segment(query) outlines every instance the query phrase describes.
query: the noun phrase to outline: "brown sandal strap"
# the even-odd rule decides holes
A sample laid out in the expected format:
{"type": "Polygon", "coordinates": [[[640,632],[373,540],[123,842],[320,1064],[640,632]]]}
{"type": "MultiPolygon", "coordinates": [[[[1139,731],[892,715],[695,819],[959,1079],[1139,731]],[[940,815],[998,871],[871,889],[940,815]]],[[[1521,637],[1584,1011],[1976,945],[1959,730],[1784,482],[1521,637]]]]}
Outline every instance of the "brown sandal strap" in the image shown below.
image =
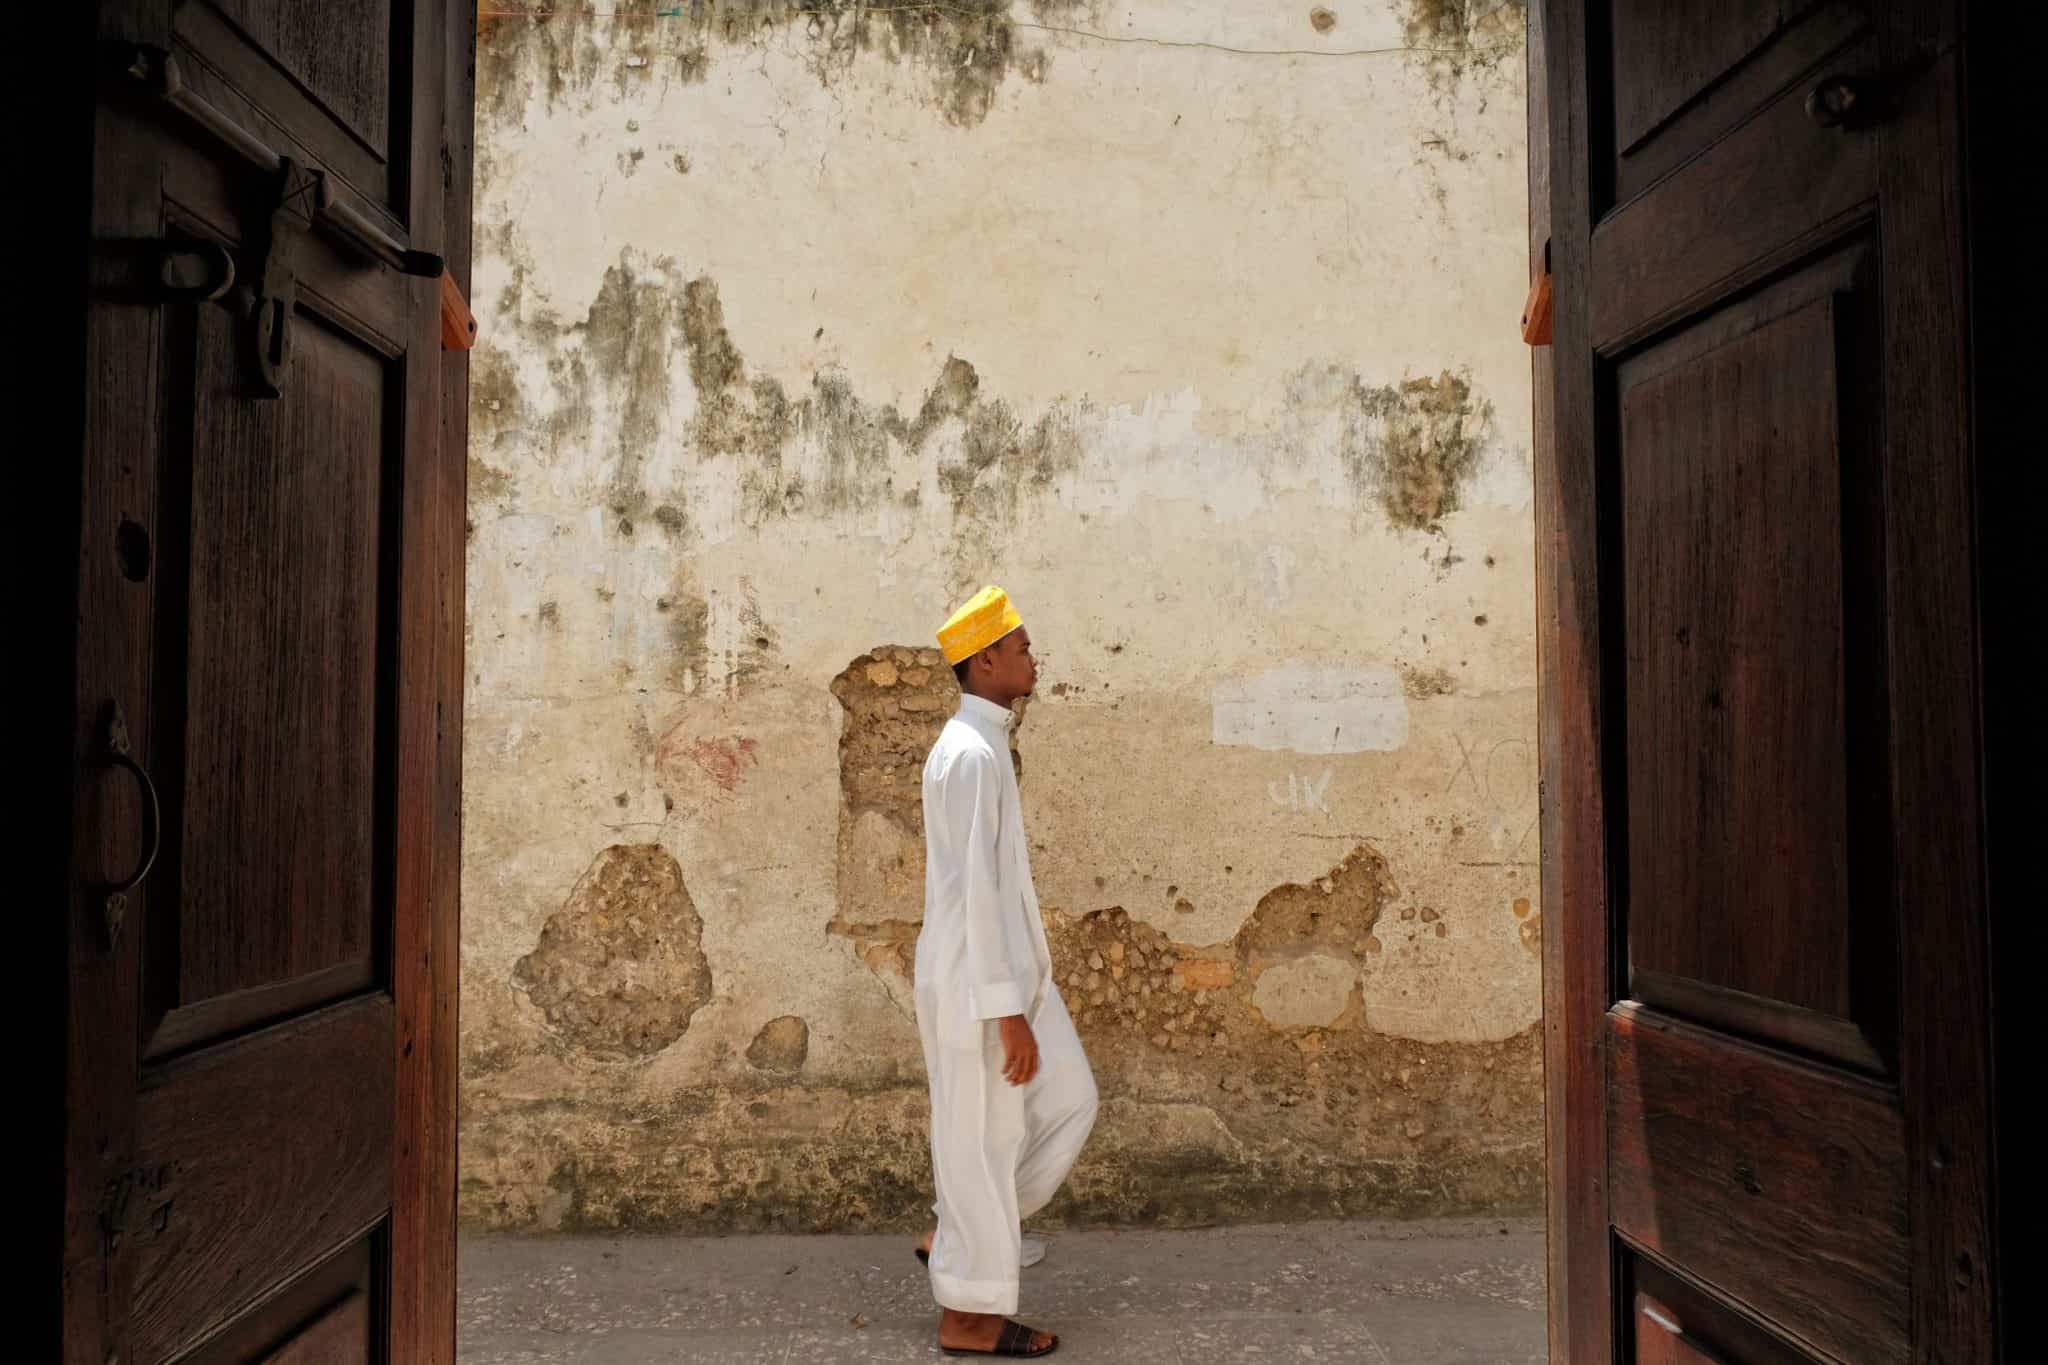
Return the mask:
{"type": "Polygon", "coordinates": [[[1039,1358],[1050,1354],[1058,1347],[1058,1337],[1049,1335],[1043,1347],[1033,1347],[1036,1331],[1013,1320],[1006,1319],[992,1348],[983,1350],[973,1348],[941,1346],[942,1354],[953,1357],[983,1356],[993,1358],[1039,1358]]]}
{"type": "Polygon", "coordinates": [[[1051,1338],[1043,1348],[1035,1347],[1034,1342],[1038,1332],[1014,1320],[1006,1320],[996,1344],[994,1355],[1018,1358],[1031,1358],[1048,1354],[1058,1342],[1051,1338]]]}

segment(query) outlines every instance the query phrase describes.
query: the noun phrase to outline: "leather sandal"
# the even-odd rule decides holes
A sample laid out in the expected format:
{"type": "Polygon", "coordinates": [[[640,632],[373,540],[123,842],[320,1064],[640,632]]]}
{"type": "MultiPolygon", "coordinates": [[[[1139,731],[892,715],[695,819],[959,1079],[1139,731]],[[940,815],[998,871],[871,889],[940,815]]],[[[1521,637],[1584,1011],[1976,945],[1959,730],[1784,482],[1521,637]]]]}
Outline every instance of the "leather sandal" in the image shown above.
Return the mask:
{"type": "Polygon", "coordinates": [[[1056,1335],[1049,1335],[1043,1346],[1032,1346],[1038,1332],[1013,1320],[1005,1320],[992,1349],[940,1347],[942,1353],[950,1357],[1037,1358],[1053,1354],[1060,1342],[1056,1335]]]}

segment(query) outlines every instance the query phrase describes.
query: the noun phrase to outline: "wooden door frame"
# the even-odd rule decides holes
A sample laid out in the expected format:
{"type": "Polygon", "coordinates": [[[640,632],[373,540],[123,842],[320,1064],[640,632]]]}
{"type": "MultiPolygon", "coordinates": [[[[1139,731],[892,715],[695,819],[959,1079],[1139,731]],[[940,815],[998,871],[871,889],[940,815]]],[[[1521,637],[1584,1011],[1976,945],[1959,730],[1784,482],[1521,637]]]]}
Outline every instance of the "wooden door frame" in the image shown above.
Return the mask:
{"type": "MultiPolygon", "coordinates": [[[[1583,1186],[1569,1179],[1574,1169],[1607,1169],[1604,1017],[1617,985],[1602,792],[1602,605],[1598,576],[1602,529],[1596,522],[1595,387],[1584,302],[1591,215],[1552,166],[1588,164],[1590,112],[1569,93],[1586,90],[1584,5],[1533,0],[1527,11],[1529,240],[1532,280],[1547,261],[1554,279],[1555,345],[1534,348],[1532,370],[1538,683],[1546,1153],[1546,1268],[1550,1359],[1560,1365],[1609,1361],[1621,1314],[1604,1179],[1583,1186]]],[[[1981,908],[1980,934],[1953,958],[1989,964],[1981,1039],[1958,1041],[1987,1048],[1992,1131],[1983,1135],[1981,1169],[1965,1154],[1963,1168],[1982,1188],[1944,1191],[1926,1166],[1912,1171],[1914,1213],[1939,1218],[1960,1203],[1982,1203],[1991,1266],[1936,1264],[1916,1251],[1912,1314],[1916,1337],[1939,1322],[1971,1335],[1958,1276],[1974,1276],[1989,1297],[1990,1346],[2000,1360],[2010,1353],[1999,1327],[2013,1258],[2003,1253],[1999,1149],[2017,1150],[2016,1033],[2019,856],[2030,833],[2014,780],[2030,730],[2023,730],[2022,632],[2034,616],[2027,528],[2038,420],[2020,410],[2032,387],[2027,357],[2039,341],[2039,264],[2026,204],[2032,178],[2016,173],[2033,120],[2019,54],[2034,52],[2032,27],[2009,6],[1965,0],[1954,11],[1958,141],[1964,164],[1935,171],[1951,194],[1966,269],[1955,290],[1967,344],[1928,385],[1965,395],[1966,460],[1972,495],[1964,535],[1978,595],[1972,634],[1980,808],[1977,885],[1957,892],[1965,910],[1981,908]]],[[[1899,242],[1891,269],[1915,268],[1915,249],[1943,244],[1899,242]]],[[[1926,1038],[1906,1066],[1939,1066],[1926,1038]]],[[[1909,1125],[1927,1138],[1927,1115],[1908,1112],[1909,1125]]]]}
{"type": "MultiPolygon", "coordinates": [[[[413,680],[431,699],[417,714],[433,716],[433,734],[418,737],[431,751],[415,770],[428,775],[429,787],[400,801],[431,830],[416,846],[426,855],[427,867],[400,871],[401,890],[413,876],[425,913],[397,919],[392,946],[396,1061],[389,1337],[394,1365],[455,1365],[459,1072],[461,797],[464,678],[469,350],[439,351],[439,437],[432,483],[424,497],[423,576],[430,579],[431,604],[416,626],[409,611],[404,630],[423,632],[421,654],[433,660],[428,678],[413,680]]],[[[432,202],[428,187],[439,181],[437,237],[448,273],[465,299],[471,290],[476,8],[464,0],[443,0],[416,16],[417,50],[439,53],[442,63],[433,119],[417,119],[412,144],[415,203],[432,202]]],[[[421,293],[439,299],[435,282],[424,281],[421,293]]]]}
{"type": "Polygon", "coordinates": [[[1553,151],[1583,163],[1588,151],[1582,111],[1553,109],[1553,91],[1582,78],[1584,38],[1576,32],[1557,34],[1549,0],[1534,0],[1527,9],[1529,238],[1532,275],[1548,263],[1553,278],[1554,344],[1532,348],[1532,453],[1538,697],[1540,887],[1546,922],[1542,942],[1544,1057],[1547,1331],[1552,1363],[1606,1360],[1615,1319],[1613,1263],[1604,1195],[1563,1199],[1574,1166],[1606,1165],[1603,1021],[1610,989],[1599,749],[1600,629],[1592,448],[1559,451],[1558,428],[1590,430],[1590,347],[1584,345],[1584,293],[1571,284],[1586,274],[1586,206],[1559,208],[1553,174],[1553,151]],[[1577,342],[1571,354],[1585,382],[1561,387],[1558,353],[1577,342]],[[1600,914],[1580,915],[1576,906],[1599,907],[1600,914]]]}

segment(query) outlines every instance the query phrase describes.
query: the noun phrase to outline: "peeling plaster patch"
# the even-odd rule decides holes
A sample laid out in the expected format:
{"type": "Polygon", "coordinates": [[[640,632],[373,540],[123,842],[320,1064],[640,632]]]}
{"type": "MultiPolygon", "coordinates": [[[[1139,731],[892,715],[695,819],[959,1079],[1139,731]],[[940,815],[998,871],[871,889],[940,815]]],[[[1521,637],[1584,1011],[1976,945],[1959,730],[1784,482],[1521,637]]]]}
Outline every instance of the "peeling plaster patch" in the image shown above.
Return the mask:
{"type": "Polygon", "coordinates": [[[1388,668],[1344,669],[1295,665],[1243,679],[1221,682],[1211,690],[1213,744],[1321,755],[1398,750],[1408,742],[1408,714],[1402,677],[1388,668]]]}
{"type": "MultiPolygon", "coordinates": [[[[931,747],[960,702],[958,683],[937,649],[882,645],[854,659],[829,685],[844,710],[839,747],[840,803],[836,882],[838,911],[828,925],[828,934],[850,942],[857,957],[873,972],[898,1006],[908,1015],[915,944],[922,922],[924,869],[922,771],[931,747]]],[[[1011,727],[1011,756],[1021,775],[1022,763],[1016,745],[1019,726],[1011,727]]]]}
{"type": "MultiPolygon", "coordinates": [[[[1261,1055],[1275,1044],[1254,1009],[1258,981],[1281,965],[1315,957],[1348,963],[1351,980],[1371,949],[1372,931],[1382,907],[1398,894],[1382,856],[1362,845],[1324,876],[1308,883],[1282,885],[1269,891],[1228,944],[1201,946],[1179,943],[1118,907],[1074,917],[1053,910],[1046,915],[1056,977],[1088,1045],[1116,1056],[1134,1048],[1241,1059],[1261,1055]]],[[[1357,1022],[1340,1004],[1330,1023],[1357,1022]]]]}
{"type": "Polygon", "coordinates": [[[805,1020],[796,1016],[782,1016],[766,1023],[758,1032],[747,1050],[747,1057],[750,1064],[759,1070],[786,1074],[800,1071],[808,1057],[809,1027],[805,1020]]]}
{"type": "Polygon", "coordinates": [[[597,1058],[638,1060],[660,1052],[684,1035],[695,1012],[710,998],[713,983],[701,946],[702,924],[674,857],[659,845],[618,845],[603,850],[572,891],[565,905],[548,919],[533,951],[517,962],[512,977],[542,1012],[553,1034],[576,1049],[597,1058]]]}
{"type": "MultiPolygon", "coordinates": [[[[872,967],[883,961],[897,962],[906,980],[909,973],[908,949],[922,916],[924,875],[922,773],[929,751],[960,702],[958,683],[937,649],[883,645],[856,658],[829,685],[844,710],[839,747],[840,804],[837,877],[839,911],[831,932],[857,940],[862,958],[872,967]],[[907,936],[885,926],[907,926],[907,936]]],[[[1012,762],[1023,771],[1017,744],[1021,724],[1011,729],[1012,762]]]]}
{"type": "MultiPolygon", "coordinates": [[[[1379,912],[1398,892],[1379,853],[1362,846],[1320,878],[1272,889],[1229,944],[1185,946],[1120,909],[1045,916],[1056,975],[1094,1064],[1104,1099],[1097,1135],[1047,1219],[1165,1225],[1277,1216],[1427,1214],[1537,1207],[1541,1197],[1540,1029],[1494,1043],[1424,1043],[1365,1028],[1349,984],[1370,958],[1379,912]]],[[[572,1230],[810,1230],[833,1226],[909,1227],[930,1199],[922,1135],[930,1100],[918,1084],[788,1083],[798,1022],[793,1015],[755,1033],[745,1076],[655,1096],[595,1092],[574,1104],[488,1093],[466,1115],[464,1217],[473,1226],[572,1230]]],[[[915,919],[832,924],[885,984],[907,985],[915,919]]],[[[846,670],[871,688],[894,689],[918,666],[919,651],[874,650],[846,670]]]]}
{"type": "Polygon", "coordinates": [[[1383,909],[1401,894],[1385,858],[1371,847],[1360,845],[1325,875],[1307,883],[1286,883],[1267,892],[1235,937],[1241,951],[1249,955],[1267,954],[1314,945],[1361,957],[1371,950],[1371,936],[1383,909]]]}

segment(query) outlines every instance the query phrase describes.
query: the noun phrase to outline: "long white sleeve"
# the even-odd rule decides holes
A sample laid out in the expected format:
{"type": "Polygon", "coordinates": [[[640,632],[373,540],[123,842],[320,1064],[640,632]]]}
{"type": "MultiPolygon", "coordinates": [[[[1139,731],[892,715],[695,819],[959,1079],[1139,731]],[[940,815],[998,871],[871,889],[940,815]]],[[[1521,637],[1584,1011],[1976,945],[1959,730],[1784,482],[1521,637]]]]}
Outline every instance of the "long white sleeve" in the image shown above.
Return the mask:
{"type": "Polygon", "coordinates": [[[1024,973],[1009,959],[1005,917],[1020,913],[1020,901],[1013,888],[1004,888],[998,838],[1002,829],[1001,795],[1005,787],[989,753],[970,749],[957,755],[945,778],[945,808],[953,828],[954,845],[964,856],[962,884],[970,1010],[976,1020],[995,1019],[1025,1013],[1024,973]]]}

